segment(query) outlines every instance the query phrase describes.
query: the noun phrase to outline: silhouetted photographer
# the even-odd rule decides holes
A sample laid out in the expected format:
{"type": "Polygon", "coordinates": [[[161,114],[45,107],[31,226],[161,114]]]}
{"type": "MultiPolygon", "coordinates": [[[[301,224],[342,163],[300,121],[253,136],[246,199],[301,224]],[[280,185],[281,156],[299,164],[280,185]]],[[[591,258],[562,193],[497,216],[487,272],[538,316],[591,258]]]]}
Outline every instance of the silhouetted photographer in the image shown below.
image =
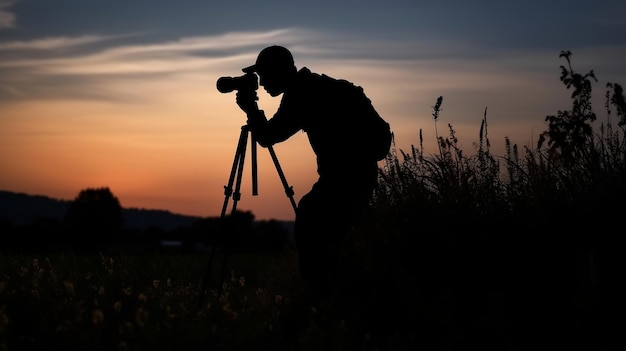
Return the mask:
{"type": "Polygon", "coordinates": [[[345,258],[346,237],[352,228],[360,219],[370,200],[378,180],[378,162],[386,157],[389,151],[392,137],[389,124],[381,118],[361,88],[347,81],[312,72],[306,67],[297,70],[291,51],[281,46],[270,46],[260,52],[254,65],[244,68],[245,75],[234,78],[222,78],[217,87],[224,92],[237,90],[237,103],[247,115],[249,128],[261,146],[268,147],[286,140],[299,131],[306,132],[312,148],[317,157],[317,170],[319,178],[310,191],[301,198],[296,209],[294,236],[299,258],[301,276],[312,299],[317,300],[333,297],[333,291],[345,272],[342,262],[345,258]],[[259,83],[273,98],[282,94],[280,106],[269,121],[257,104],[255,72],[259,79],[259,83]]]}

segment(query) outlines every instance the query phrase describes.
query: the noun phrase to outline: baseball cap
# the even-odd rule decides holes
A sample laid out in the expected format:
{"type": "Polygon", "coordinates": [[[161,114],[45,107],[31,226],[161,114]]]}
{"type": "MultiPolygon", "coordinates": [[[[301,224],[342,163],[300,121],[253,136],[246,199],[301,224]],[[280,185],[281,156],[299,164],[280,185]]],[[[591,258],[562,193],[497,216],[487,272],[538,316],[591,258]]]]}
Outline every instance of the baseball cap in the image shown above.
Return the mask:
{"type": "Polygon", "coordinates": [[[282,69],[293,66],[294,64],[294,60],[290,51],[284,47],[276,45],[272,45],[263,49],[259,54],[254,65],[242,69],[242,71],[246,73],[282,69]]]}

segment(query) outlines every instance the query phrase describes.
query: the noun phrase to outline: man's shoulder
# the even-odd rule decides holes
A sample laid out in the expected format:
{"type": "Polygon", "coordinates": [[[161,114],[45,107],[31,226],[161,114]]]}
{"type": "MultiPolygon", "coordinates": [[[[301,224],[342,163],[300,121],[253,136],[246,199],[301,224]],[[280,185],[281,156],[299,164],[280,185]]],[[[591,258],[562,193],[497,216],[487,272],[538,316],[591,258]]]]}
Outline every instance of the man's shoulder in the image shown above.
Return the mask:
{"type": "Polygon", "coordinates": [[[323,90],[328,90],[338,82],[338,80],[328,75],[314,72],[306,67],[302,67],[298,72],[298,77],[299,85],[308,89],[323,90]]]}
{"type": "Polygon", "coordinates": [[[306,66],[299,69],[297,75],[300,79],[305,80],[310,80],[321,81],[329,83],[345,83],[354,84],[347,80],[333,77],[324,73],[318,73],[312,71],[306,66]]]}
{"type": "Polygon", "coordinates": [[[297,76],[297,82],[301,85],[309,85],[314,83],[320,80],[321,75],[317,73],[313,72],[308,68],[307,67],[303,67],[298,71],[297,76]]]}
{"type": "Polygon", "coordinates": [[[301,67],[298,71],[298,75],[302,76],[306,76],[308,75],[315,74],[307,67],[301,67]]]}

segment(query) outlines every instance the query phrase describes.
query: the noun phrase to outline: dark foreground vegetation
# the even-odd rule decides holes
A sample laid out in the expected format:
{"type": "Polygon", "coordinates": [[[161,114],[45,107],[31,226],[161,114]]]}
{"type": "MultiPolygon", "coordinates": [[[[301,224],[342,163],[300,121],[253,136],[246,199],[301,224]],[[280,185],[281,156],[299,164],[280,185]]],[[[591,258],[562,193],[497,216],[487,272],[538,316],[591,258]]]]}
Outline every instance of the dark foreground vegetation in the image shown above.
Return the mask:
{"type": "MultiPolygon", "coordinates": [[[[221,255],[208,267],[206,254],[132,254],[123,252],[99,254],[10,252],[0,254],[0,350],[32,349],[61,350],[461,350],[623,350],[624,283],[623,222],[626,175],[626,103],[621,85],[607,82],[603,121],[598,121],[590,100],[595,73],[579,74],[570,66],[571,53],[564,52],[561,80],[572,94],[572,108],[546,117],[547,127],[536,146],[519,148],[505,139],[507,154],[498,157],[490,152],[486,110],[474,155],[467,156],[458,148],[454,128],[449,124],[449,137],[437,137],[439,150],[434,154],[425,154],[421,141],[409,151],[393,149],[380,171],[380,184],[364,224],[350,234],[353,245],[347,255],[354,266],[338,289],[348,295],[342,306],[301,307],[302,292],[294,249],[289,243],[256,253],[229,252],[225,263],[221,255]],[[200,288],[207,268],[211,267],[208,293],[201,300],[200,288]],[[219,272],[226,266],[226,277],[219,272]]],[[[443,97],[432,106],[435,124],[439,121],[443,97]]]]}

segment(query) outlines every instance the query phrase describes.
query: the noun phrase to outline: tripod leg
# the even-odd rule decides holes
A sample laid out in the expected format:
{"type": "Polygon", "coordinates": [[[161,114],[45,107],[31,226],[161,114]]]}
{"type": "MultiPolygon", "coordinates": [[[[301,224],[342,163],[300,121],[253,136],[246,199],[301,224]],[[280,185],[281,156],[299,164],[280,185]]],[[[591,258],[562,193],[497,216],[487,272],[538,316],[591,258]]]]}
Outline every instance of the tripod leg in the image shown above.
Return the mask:
{"type": "MultiPolygon", "coordinates": [[[[199,292],[198,310],[201,310],[203,305],[207,287],[211,272],[214,256],[219,243],[221,228],[223,224],[229,199],[232,195],[235,204],[233,208],[233,213],[240,196],[240,189],[241,175],[244,162],[248,133],[248,129],[244,126],[241,131],[239,140],[229,178],[229,182],[224,188],[224,192],[225,196],[220,217],[215,235],[214,242],[210,253],[208,262],[203,279],[201,283],[201,288],[199,292]],[[235,177],[237,180],[236,189],[233,195],[233,184],[235,181],[235,177]]],[[[218,288],[221,294],[221,281],[218,288]]]]}
{"type": "MultiPolygon", "coordinates": [[[[239,140],[234,159],[232,166],[228,184],[224,187],[224,191],[225,197],[221,212],[221,217],[222,219],[225,215],[228,204],[229,199],[231,196],[235,199],[239,200],[239,196],[236,192],[233,196],[233,184],[235,180],[235,176],[239,173],[238,180],[239,182],[241,178],[241,171],[246,148],[248,132],[246,128],[242,127],[239,140]]],[[[239,186],[236,187],[239,189],[239,186]]]]}
{"type": "Polygon", "coordinates": [[[297,207],[296,203],[294,199],[294,194],[293,187],[289,186],[287,182],[286,178],[279,163],[278,159],[272,146],[268,146],[269,152],[274,163],[285,191],[291,202],[294,211],[296,211],[297,207]]]}
{"type": "MultiPolygon", "coordinates": [[[[245,145],[247,141],[248,132],[244,137],[244,145],[241,151],[239,158],[237,177],[235,189],[233,195],[233,203],[231,211],[231,218],[234,222],[232,215],[236,214],[237,204],[241,197],[241,184],[242,180],[246,149],[245,145]]],[[[223,293],[222,292],[222,285],[225,280],[228,263],[228,253],[223,251],[220,279],[218,289],[219,294],[223,293]]],[[[223,218],[219,221],[223,223],[223,218]]]]}
{"type": "Polygon", "coordinates": [[[242,181],[244,163],[246,150],[246,146],[248,134],[246,130],[245,134],[242,135],[243,145],[240,150],[239,155],[236,185],[232,196],[233,198],[233,202],[232,213],[236,212],[237,204],[241,197],[241,179],[242,181]]]}
{"type": "Polygon", "coordinates": [[[258,181],[257,158],[257,142],[254,133],[250,133],[251,135],[251,152],[252,164],[251,168],[252,172],[252,195],[257,197],[258,193],[258,181]]]}

